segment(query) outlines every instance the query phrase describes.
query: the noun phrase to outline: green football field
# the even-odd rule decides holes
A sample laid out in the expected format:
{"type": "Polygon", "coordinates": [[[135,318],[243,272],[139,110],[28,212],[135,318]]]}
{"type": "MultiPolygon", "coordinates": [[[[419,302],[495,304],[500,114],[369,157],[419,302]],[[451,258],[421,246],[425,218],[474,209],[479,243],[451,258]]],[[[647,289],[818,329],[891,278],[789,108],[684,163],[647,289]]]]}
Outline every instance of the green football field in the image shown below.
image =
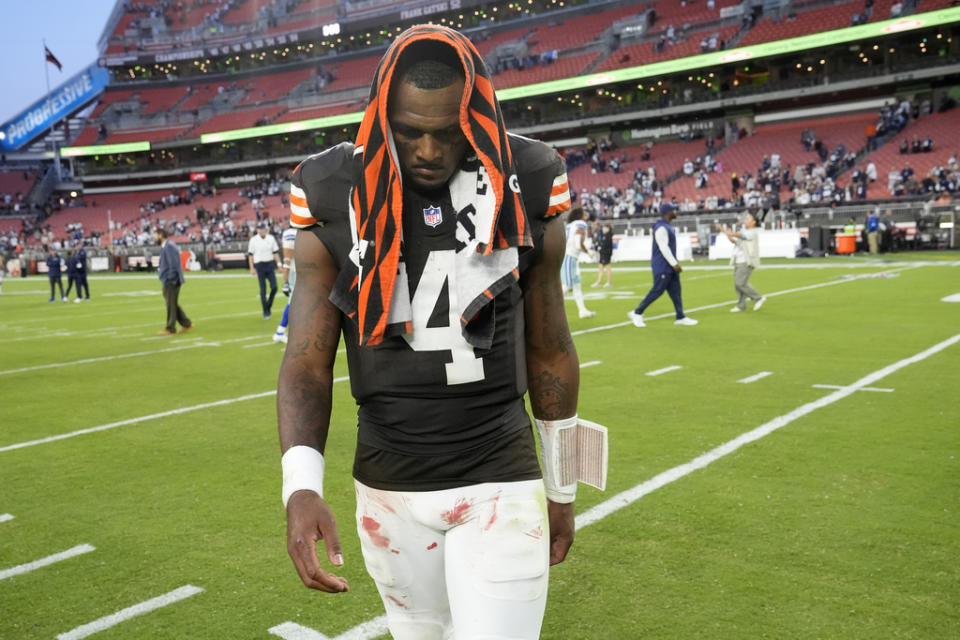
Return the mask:
{"type": "MultiPolygon", "coordinates": [[[[769,299],[761,311],[732,314],[733,272],[721,263],[694,262],[681,275],[685,304],[698,327],[677,327],[666,295],[647,311],[648,327],[636,329],[625,316],[651,284],[647,266],[616,264],[612,288],[590,288],[595,270],[583,269],[592,319],[578,320],[572,299],[567,308],[581,363],[580,415],[610,429],[610,471],[605,493],[582,485],[577,503],[578,536],[566,562],[553,568],[543,639],[958,638],[960,630],[960,253],[914,253],[888,260],[864,258],[767,261],[752,282],[769,299]]],[[[197,328],[184,336],[156,337],[165,313],[156,276],[91,276],[91,302],[49,303],[46,278],[6,278],[0,296],[0,639],[101,639],[263,638],[360,640],[387,637],[378,595],[364,570],[353,521],[354,495],[350,473],[356,421],[344,356],[337,363],[333,425],[327,448],[326,494],[339,519],[350,593],[333,595],[305,590],[286,555],[274,392],[282,349],[270,340],[285,298],[278,297],[273,320],[261,319],[255,279],[244,273],[189,274],[180,301],[197,328]]]]}

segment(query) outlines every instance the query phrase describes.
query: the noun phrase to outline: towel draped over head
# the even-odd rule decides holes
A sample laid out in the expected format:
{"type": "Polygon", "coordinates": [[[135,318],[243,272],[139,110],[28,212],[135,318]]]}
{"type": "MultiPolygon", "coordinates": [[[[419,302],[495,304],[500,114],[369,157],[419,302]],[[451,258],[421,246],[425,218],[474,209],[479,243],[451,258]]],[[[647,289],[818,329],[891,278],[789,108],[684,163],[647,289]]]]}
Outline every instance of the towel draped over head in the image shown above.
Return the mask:
{"type": "Polygon", "coordinates": [[[457,263],[459,280],[473,280],[468,291],[461,291],[459,308],[464,336],[475,345],[486,344],[486,339],[472,340],[467,325],[485,304],[518,278],[516,248],[534,245],[522,203],[517,176],[500,108],[484,61],[467,38],[455,30],[435,25],[420,25],[399,34],[379,64],[355,144],[355,161],[359,164],[356,183],[350,194],[351,222],[355,245],[350,257],[357,271],[342,275],[330,298],[357,321],[361,344],[376,345],[386,336],[412,332],[409,316],[402,311],[409,306],[409,292],[397,276],[401,257],[402,175],[388,120],[389,93],[400,58],[413,44],[430,41],[448,45],[462,64],[465,80],[459,115],[459,123],[469,145],[467,156],[475,155],[482,167],[467,176],[463,170],[457,170],[448,185],[455,208],[468,197],[475,206],[476,238],[461,254],[473,254],[457,263]],[[477,178],[489,181],[492,193],[483,198],[477,196],[477,178]],[[492,257],[505,249],[511,258],[492,257]],[[488,280],[478,284],[477,277],[488,280]]]}

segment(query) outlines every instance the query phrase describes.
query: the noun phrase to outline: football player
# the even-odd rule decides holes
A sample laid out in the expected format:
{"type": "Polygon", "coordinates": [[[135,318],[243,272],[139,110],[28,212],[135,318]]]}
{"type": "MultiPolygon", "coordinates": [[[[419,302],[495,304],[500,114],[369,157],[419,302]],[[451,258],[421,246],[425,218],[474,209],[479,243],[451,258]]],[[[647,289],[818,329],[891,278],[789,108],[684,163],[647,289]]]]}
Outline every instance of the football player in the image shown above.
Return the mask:
{"type": "Polygon", "coordinates": [[[547,144],[507,133],[486,67],[473,45],[454,29],[422,24],[399,35],[380,62],[356,142],[341,144],[304,161],[292,175],[291,222],[300,229],[294,254],[298,273],[277,397],[288,552],[304,585],[326,592],[347,592],[348,581],[332,572],[346,563],[332,507],[323,498],[324,455],[331,410],[334,362],[341,333],[345,341],[352,393],[358,405],[358,428],[353,473],[357,498],[356,525],[367,570],[377,585],[394,639],[538,638],[547,595],[548,566],[563,561],[573,541],[576,482],[557,472],[569,463],[558,435],[577,422],[578,358],[565,317],[560,273],[565,244],[563,213],[571,207],[563,161],[547,144]],[[526,392],[542,442],[543,474],[524,400],[526,392]],[[324,563],[316,555],[320,539],[325,547],[324,563]]]}
{"type": "MultiPolygon", "coordinates": [[[[286,333],[289,316],[290,303],[289,299],[296,281],[296,271],[294,257],[294,251],[297,232],[297,228],[291,226],[284,230],[281,237],[283,281],[281,291],[288,299],[283,312],[281,320],[273,337],[273,342],[287,343],[287,337],[286,333]]],[[[291,197],[298,198],[302,206],[306,206],[305,201],[302,200],[302,191],[299,195],[291,197]]]]}
{"type": "Polygon", "coordinates": [[[579,257],[581,253],[591,254],[584,243],[587,236],[588,226],[584,218],[584,210],[579,206],[572,209],[568,215],[566,227],[566,247],[562,271],[562,278],[565,290],[571,288],[581,319],[595,316],[595,312],[587,309],[584,300],[579,264],[579,257]]]}

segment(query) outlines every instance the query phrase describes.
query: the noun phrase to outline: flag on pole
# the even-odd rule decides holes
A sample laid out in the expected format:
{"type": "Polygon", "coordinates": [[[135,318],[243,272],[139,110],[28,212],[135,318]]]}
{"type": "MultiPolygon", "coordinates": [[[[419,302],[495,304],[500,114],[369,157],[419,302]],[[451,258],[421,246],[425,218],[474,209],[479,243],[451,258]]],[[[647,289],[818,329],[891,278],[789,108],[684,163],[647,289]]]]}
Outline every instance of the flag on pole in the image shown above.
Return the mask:
{"type": "Polygon", "coordinates": [[[45,55],[46,61],[51,63],[56,66],[58,70],[62,72],[62,65],[60,61],[56,57],[45,44],[44,48],[45,50],[45,55]]]}

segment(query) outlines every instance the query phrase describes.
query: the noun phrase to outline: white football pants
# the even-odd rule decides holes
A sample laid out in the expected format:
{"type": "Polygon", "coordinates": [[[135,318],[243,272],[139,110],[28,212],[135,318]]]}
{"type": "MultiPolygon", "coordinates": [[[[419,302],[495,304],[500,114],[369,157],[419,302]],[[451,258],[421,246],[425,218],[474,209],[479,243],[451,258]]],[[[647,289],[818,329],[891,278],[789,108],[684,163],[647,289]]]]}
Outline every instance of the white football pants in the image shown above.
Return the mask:
{"type": "Polygon", "coordinates": [[[373,489],[355,481],[357,497],[357,526],[367,571],[376,583],[387,613],[389,630],[395,640],[535,640],[539,635],[546,602],[549,568],[549,528],[543,480],[481,484],[440,491],[404,492],[373,489]]]}

